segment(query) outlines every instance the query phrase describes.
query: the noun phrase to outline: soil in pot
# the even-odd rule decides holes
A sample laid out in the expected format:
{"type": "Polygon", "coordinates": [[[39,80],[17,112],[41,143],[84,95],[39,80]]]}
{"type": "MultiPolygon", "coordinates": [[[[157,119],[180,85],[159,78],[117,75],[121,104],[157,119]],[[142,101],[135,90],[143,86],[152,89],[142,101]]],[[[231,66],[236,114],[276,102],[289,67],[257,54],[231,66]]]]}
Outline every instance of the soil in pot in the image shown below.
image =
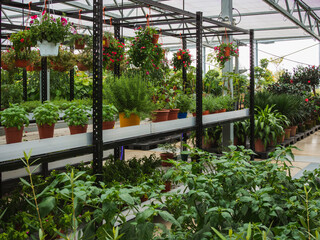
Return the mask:
{"type": "Polygon", "coordinates": [[[6,138],[6,143],[8,144],[21,142],[22,140],[23,133],[24,127],[22,127],[19,129],[16,127],[10,127],[8,128],[4,127],[6,138]]]}
{"type": "Polygon", "coordinates": [[[115,122],[116,121],[104,121],[102,127],[103,130],[112,129],[114,128],[115,122]]]}
{"type": "Polygon", "coordinates": [[[70,132],[71,135],[83,133],[86,133],[87,131],[87,129],[88,125],[83,125],[85,126],[80,125],[78,126],[69,126],[70,132]]]}
{"type": "Polygon", "coordinates": [[[255,142],[255,151],[258,152],[265,152],[266,150],[266,149],[262,140],[260,139],[256,139],[255,142]]]}
{"type": "Polygon", "coordinates": [[[290,136],[293,137],[296,135],[297,127],[298,126],[292,126],[291,129],[290,136]]]}
{"type": "Polygon", "coordinates": [[[55,124],[52,124],[51,126],[47,124],[39,125],[37,123],[38,128],[39,136],[40,139],[51,138],[52,138],[54,134],[54,130],[55,124]]]}
{"type": "Polygon", "coordinates": [[[170,109],[169,115],[168,116],[168,120],[173,120],[178,119],[178,114],[180,109],[170,109]]]}
{"type": "Polygon", "coordinates": [[[292,128],[289,128],[285,129],[285,139],[290,139],[291,129],[292,128]]]}
{"type": "Polygon", "coordinates": [[[131,113],[133,114],[130,114],[129,118],[126,118],[124,113],[119,113],[120,127],[126,127],[131,126],[140,125],[140,118],[138,115],[131,113]]]}
{"type": "Polygon", "coordinates": [[[152,118],[152,122],[158,122],[167,121],[168,119],[169,114],[170,110],[155,110],[157,111],[153,111],[152,118]]]}

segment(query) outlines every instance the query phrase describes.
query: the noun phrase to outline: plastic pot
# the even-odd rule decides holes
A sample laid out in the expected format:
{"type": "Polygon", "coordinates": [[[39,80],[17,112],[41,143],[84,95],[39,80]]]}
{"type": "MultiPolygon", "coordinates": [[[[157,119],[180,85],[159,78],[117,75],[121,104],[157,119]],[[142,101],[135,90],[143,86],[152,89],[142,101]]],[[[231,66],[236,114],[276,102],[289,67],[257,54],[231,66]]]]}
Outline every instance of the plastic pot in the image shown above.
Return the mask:
{"type": "Polygon", "coordinates": [[[58,56],[60,43],[57,43],[49,42],[45,40],[41,41],[43,42],[37,42],[38,45],[40,50],[40,55],[43,56],[58,56]]]}
{"type": "Polygon", "coordinates": [[[164,110],[159,110],[153,111],[152,116],[152,122],[158,122],[167,121],[168,119],[169,114],[170,110],[168,110],[162,109],[164,110]]]}
{"type": "Polygon", "coordinates": [[[8,144],[21,142],[23,134],[24,126],[23,126],[19,129],[16,127],[10,127],[8,128],[4,127],[6,138],[6,143],[8,144]]]}
{"type": "Polygon", "coordinates": [[[126,118],[124,113],[119,113],[120,127],[126,127],[131,126],[140,125],[140,117],[138,115],[131,113],[129,117],[130,118],[126,118]]]}
{"type": "Polygon", "coordinates": [[[70,134],[72,135],[76,134],[85,133],[87,132],[87,129],[88,125],[83,125],[85,126],[79,125],[77,126],[69,126],[70,134]]]}
{"type": "Polygon", "coordinates": [[[51,126],[47,124],[39,125],[37,123],[38,128],[39,136],[40,139],[51,138],[52,138],[54,134],[54,130],[55,124],[52,124],[51,126]]]}
{"type": "Polygon", "coordinates": [[[182,119],[187,118],[187,112],[182,112],[184,113],[180,112],[178,114],[178,119],[182,119]]]}

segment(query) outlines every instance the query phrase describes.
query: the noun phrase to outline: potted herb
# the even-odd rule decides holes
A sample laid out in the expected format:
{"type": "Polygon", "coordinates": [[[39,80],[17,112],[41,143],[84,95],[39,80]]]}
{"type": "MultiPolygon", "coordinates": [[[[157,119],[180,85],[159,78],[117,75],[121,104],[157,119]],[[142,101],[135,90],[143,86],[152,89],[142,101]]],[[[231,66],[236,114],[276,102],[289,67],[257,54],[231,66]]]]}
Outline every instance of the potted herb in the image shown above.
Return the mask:
{"type": "Polygon", "coordinates": [[[51,66],[51,67],[53,70],[62,72],[70,70],[76,65],[76,60],[75,56],[72,52],[61,49],[60,48],[58,56],[54,57],[50,57],[49,59],[51,66]]]}
{"type": "Polygon", "coordinates": [[[8,71],[12,71],[15,67],[15,58],[16,60],[15,50],[12,48],[2,51],[1,56],[1,65],[2,69],[8,71]]]}
{"type": "Polygon", "coordinates": [[[49,14],[44,11],[41,16],[35,15],[31,16],[30,26],[30,30],[32,38],[32,41],[37,42],[40,49],[40,56],[57,56],[59,52],[59,47],[60,43],[64,42],[70,32],[70,27],[71,25],[66,18],[63,17],[55,18],[49,14]]]}
{"type": "Polygon", "coordinates": [[[120,64],[125,58],[125,44],[120,42],[120,41],[112,37],[109,37],[109,43],[108,47],[104,47],[103,50],[103,63],[105,67],[109,70],[113,70],[116,63],[120,64]]]}
{"type": "Polygon", "coordinates": [[[70,103],[69,105],[68,103],[68,107],[64,112],[64,119],[67,123],[69,127],[71,135],[81,133],[86,133],[88,125],[89,119],[90,116],[91,118],[91,114],[89,112],[90,108],[84,105],[75,103],[70,103]]]}
{"type": "Polygon", "coordinates": [[[188,95],[184,94],[178,94],[176,97],[177,108],[181,110],[180,111],[178,114],[178,119],[186,118],[187,116],[188,111],[190,108],[192,100],[188,95]]]}
{"type": "Polygon", "coordinates": [[[170,110],[168,117],[168,120],[174,120],[178,119],[178,114],[180,110],[181,109],[177,108],[177,102],[175,98],[176,97],[169,97],[167,102],[166,104],[166,108],[170,110]]]}
{"type": "Polygon", "coordinates": [[[45,103],[39,106],[33,111],[36,122],[38,127],[39,135],[40,139],[48,138],[52,138],[54,134],[54,130],[55,124],[59,119],[59,108],[55,105],[54,104],[49,102],[45,102],[45,103]]]}
{"type": "Polygon", "coordinates": [[[0,112],[1,120],[1,122],[4,127],[5,132],[6,136],[6,140],[7,144],[21,142],[24,128],[24,125],[27,126],[29,125],[29,120],[27,117],[27,113],[24,108],[20,107],[16,104],[13,104],[8,108],[0,112]]]}
{"type": "Polygon", "coordinates": [[[219,45],[221,46],[214,47],[215,53],[216,51],[215,59],[218,64],[219,62],[219,66],[222,68],[224,68],[225,63],[231,59],[231,56],[235,56],[235,57],[239,56],[239,50],[237,46],[237,45],[232,42],[230,43],[223,43],[219,45]]]}
{"type": "Polygon", "coordinates": [[[160,99],[156,100],[155,99],[154,105],[154,109],[157,109],[152,111],[152,122],[158,122],[167,121],[168,119],[169,114],[170,110],[166,109],[165,108],[166,103],[160,99]]]}
{"type": "Polygon", "coordinates": [[[119,113],[120,123],[120,127],[124,127],[136,125],[140,125],[140,118],[147,115],[151,112],[152,106],[150,102],[151,95],[146,82],[142,79],[140,75],[135,75],[131,76],[123,75],[118,79],[113,82],[111,82],[109,88],[106,90],[106,94],[110,102],[118,109],[119,113]]]}
{"type": "Polygon", "coordinates": [[[166,142],[168,143],[160,144],[159,143],[159,147],[165,152],[161,153],[160,152],[160,156],[162,160],[162,166],[167,167],[172,165],[173,164],[169,163],[165,161],[171,159],[176,159],[176,154],[177,150],[176,145],[175,143],[166,142]]]}
{"type": "Polygon", "coordinates": [[[115,122],[115,115],[118,114],[118,111],[114,105],[110,104],[106,105],[103,105],[102,108],[103,113],[102,117],[103,119],[103,130],[110,129],[114,128],[115,122]]]}
{"type": "Polygon", "coordinates": [[[191,58],[191,54],[190,54],[188,49],[179,49],[179,51],[173,54],[173,58],[172,62],[174,67],[174,70],[181,70],[183,67],[187,69],[190,65],[192,62],[191,58]]]}
{"type": "Polygon", "coordinates": [[[77,65],[79,71],[91,71],[93,68],[93,51],[90,49],[85,49],[85,50],[76,55],[77,65]]]}

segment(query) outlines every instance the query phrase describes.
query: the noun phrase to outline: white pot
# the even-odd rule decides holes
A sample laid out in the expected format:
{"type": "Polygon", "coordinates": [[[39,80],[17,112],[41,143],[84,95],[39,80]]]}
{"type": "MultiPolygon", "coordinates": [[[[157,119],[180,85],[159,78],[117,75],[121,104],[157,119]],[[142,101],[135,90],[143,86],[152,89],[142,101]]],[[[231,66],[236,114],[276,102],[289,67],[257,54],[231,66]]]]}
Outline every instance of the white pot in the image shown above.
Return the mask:
{"type": "Polygon", "coordinates": [[[60,43],[57,43],[49,42],[45,40],[41,41],[43,42],[37,42],[38,45],[40,50],[40,55],[43,56],[58,56],[59,49],[60,43]]]}

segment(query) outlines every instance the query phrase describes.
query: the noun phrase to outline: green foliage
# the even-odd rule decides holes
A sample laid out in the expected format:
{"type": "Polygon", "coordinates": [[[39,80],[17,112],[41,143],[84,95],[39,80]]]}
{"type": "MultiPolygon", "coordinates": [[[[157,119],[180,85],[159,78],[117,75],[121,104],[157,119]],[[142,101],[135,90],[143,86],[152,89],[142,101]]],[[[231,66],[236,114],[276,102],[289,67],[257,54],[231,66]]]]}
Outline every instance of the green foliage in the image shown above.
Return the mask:
{"type": "Polygon", "coordinates": [[[64,42],[64,41],[70,33],[70,28],[71,24],[67,20],[67,19],[63,17],[55,18],[49,14],[44,12],[43,11],[42,16],[36,16],[38,15],[31,16],[30,25],[30,31],[33,43],[35,44],[37,41],[41,42],[45,40],[49,42],[58,43],[64,42]]]}
{"type": "Polygon", "coordinates": [[[90,70],[92,71],[93,65],[93,52],[90,48],[86,49],[80,52],[79,54],[75,55],[76,60],[81,63],[90,70]]]}
{"type": "Polygon", "coordinates": [[[185,94],[179,94],[175,97],[176,103],[176,107],[181,110],[179,111],[183,113],[185,112],[188,112],[190,109],[191,104],[192,100],[192,98],[185,94]]]}
{"type": "Polygon", "coordinates": [[[1,54],[1,65],[3,69],[3,64],[7,65],[8,70],[11,71],[15,68],[15,62],[16,54],[14,49],[12,48],[2,51],[1,54]]]}
{"type": "Polygon", "coordinates": [[[311,90],[310,86],[299,83],[296,84],[288,83],[277,82],[277,83],[270,84],[266,89],[268,91],[275,94],[288,94],[304,96],[309,95],[311,90]]]}
{"type": "Polygon", "coordinates": [[[106,105],[103,105],[102,108],[102,112],[103,110],[102,114],[104,115],[102,115],[103,121],[113,121],[115,120],[115,116],[118,112],[118,111],[114,105],[110,104],[106,105]]]}
{"type": "Polygon", "coordinates": [[[14,49],[18,52],[27,48],[30,50],[30,46],[31,48],[33,44],[32,41],[31,31],[29,30],[23,30],[18,32],[10,34],[10,40],[13,44],[14,49]]]}
{"type": "Polygon", "coordinates": [[[207,94],[212,94],[215,96],[217,96],[222,95],[223,91],[222,93],[223,88],[221,84],[220,85],[221,79],[219,71],[215,70],[209,70],[205,75],[203,80],[204,84],[204,92],[209,93],[207,94]]]}
{"type": "Polygon", "coordinates": [[[178,51],[173,54],[173,58],[172,62],[174,67],[174,70],[182,70],[183,68],[188,69],[190,65],[192,62],[191,58],[191,54],[189,53],[189,49],[179,49],[179,51],[178,51]]]}
{"type": "Polygon", "coordinates": [[[75,55],[71,52],[60,48],[59,51],[58,56],[53,56],[49,57],[49,60],[52,68],[55,70],[63,71],[70,70],[76,65],[76,60],[75,55]]]}
{"type": "Polygon", "coordinates": [[[108,84],[109,88],[105,89],[106,93],[105,94],[107,97],[109,102],[111,103],[118,109],[119,113],[124,112],[128,118],[132,112],[140,116],[144,114],[149,114],[152,108],[151,101],[151,95],[147,84],[141,77],[141,75],[135,75],[131,77],[130,76],[122,75],[119,79],[115,79],[115,81],[108,84]]]}
{"type": "Polygon", "coordinates": [[[229,72],[222,74],[222,80],[220,83],[223,88],[224,91],[225,89],[230,96],[231,94],[231,89],[230,80],[231,80],[233,88],[233,95],[235,100],[240,101],[243,99],[243,96],[246,92],[247,94],[247,89],[249,85],[249,83],[248,78],[244,75],[229,72]]]}
{"type": "Polygon", "coordinates": [[[63,112],[65,113],[64,118],[65,121],[67,122],[68,126],[82,126],[87,125],[89,121],[89,117],[91,117],[91,115],[89,112],[90,108],[84,105],[75,103],[70,103],[65,105],[69,107],[63,112]]]}
{"type": "Polygon", "coordinates": [[[113,36],[109,34],[107,37],[107,38],[109,42],[109,46],[107,47],[103,47],[103,63],[106,68],[107,66],[107,69],[113,69],[115,65],[115,64],[119,64],[124,61],[125,57],[125,44],[120,42],[119,40],[114,38],[113,36]]]}
{"type": "Polygon", "coordinates": [[[21,103],[23,99],[22,84],[19,82],[17,82],[13,84],[2,84],[1,89],[1,102],[3,107],[9,107],[10,104],[21,103]]]}
{"type": "Polygon", "coordinates": [[[159,144],[158,147],[159,147],[164,151],[166,152],[164,153],[173,153],[175,155],[177,151],[177,149],[176,142],[166,142],[168,143],[159,144]]]}
{"type": "Polygon", "coordinates": [[[27,115],[26,111],[21,107],[16,104],[11,104],[10,107],[0,112],[1,120],[1,124],[5,127],[7,128],[12,127],[17,127],[19,130],[25,123],[25,127],[29,125],[29,120],[26,115],[27,115]]]}
{"type": "Polygon", "coordinates": [[[304,85],[310,86],[313,90],[314,95],[316,95],[316,93],[315,88],[319,85],[320,77],[320,66],[317,67],[313,66],[301,67],[303,66],[299,66],[295,69],[294,70],[293,79],[293,83],[300,83],[304,85]]]}
{"type": "Polygon", "coordinates": [[[274,83],[274,79],[273,75],[271,71],[267,69],[269,63],[267,59],[261,59],[260,62],[260,67],[258,66],[254,68],[255,79],[257,80],[256,89],[262,89],[269,85],[274,83]]]}
{"type": "Polygon", "coordinates": [[[33,111],[35,119],[37,124],[41,126],[45,124],[51,125],[56,123],[59,119],[59,109],[57,106],[50,102],[45,102],[45,103],[39,106],[33,111]]]}

